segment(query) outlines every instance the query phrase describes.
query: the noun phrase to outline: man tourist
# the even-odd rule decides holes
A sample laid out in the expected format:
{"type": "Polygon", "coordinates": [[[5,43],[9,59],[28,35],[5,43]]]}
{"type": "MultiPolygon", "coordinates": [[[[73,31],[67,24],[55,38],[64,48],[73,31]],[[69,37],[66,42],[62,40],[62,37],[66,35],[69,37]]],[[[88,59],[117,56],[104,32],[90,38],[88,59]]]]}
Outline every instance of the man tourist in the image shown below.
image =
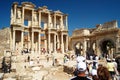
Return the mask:
{"type": "Polygon", "coordinates": [[[77,56],[76,60],[78,64],[80,62],[85,62],[86,58],[85,60],[85,57],[81,56],[77,56]]]}
{"type": "Polygon", "coordinates": [[[77,72],[78,72],[77,76],[76,76],[70,80],[93,80],[91,79],[90,78],[86,76],[86,68],[87,70],[86,63],[84,62],[79,62],[77,66],[77,72]]]}

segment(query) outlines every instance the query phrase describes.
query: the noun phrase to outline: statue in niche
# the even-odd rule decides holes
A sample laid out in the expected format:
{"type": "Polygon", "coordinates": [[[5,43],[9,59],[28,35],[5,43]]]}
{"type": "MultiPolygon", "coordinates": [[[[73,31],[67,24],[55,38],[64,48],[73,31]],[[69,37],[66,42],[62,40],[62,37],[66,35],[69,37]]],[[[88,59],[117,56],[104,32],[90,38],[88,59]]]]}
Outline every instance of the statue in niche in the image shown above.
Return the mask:
{"type": "Polygon", "coordinates": [[[18,18],[21,18],[21,11],[19,9],[17,12],[18,14],[18,18]]]}

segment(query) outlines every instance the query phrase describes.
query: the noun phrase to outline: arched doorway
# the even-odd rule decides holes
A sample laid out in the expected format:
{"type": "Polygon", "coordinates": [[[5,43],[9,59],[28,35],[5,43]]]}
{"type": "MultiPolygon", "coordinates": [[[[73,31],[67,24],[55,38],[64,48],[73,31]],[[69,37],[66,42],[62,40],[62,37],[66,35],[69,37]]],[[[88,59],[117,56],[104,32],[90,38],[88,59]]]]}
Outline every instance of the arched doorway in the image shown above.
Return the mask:
{"type": "Polygon", "coordinates": [[[83,51],[83,44],[81,42],[77,42],[74,46],[75,55],[78,56],[84,54],[82,53],[83,51]]]}
{"type": "Polygon", "coordinates": [[[101,51],[102,55],[102,57],[107,57],[105,58],[109,57],[107,58],[113,58],[113,54],[114,52],[115,46],[114,42],[110,39],[105,40],[101,41],[100,46],[101,51]]]}

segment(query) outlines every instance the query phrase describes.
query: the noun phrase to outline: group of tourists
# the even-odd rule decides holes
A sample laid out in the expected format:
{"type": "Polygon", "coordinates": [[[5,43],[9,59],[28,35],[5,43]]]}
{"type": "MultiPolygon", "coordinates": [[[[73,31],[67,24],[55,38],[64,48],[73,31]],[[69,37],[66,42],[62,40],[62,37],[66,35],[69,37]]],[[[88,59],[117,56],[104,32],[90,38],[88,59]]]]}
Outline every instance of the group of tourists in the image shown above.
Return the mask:
{"type": "Polygon", "coordinates": [[[98,62],[99,58],[98,56],[95,56],[91,59],[93,60],[86,60],[86,58],[82,56],[77,56],[76,61],[77,61],[77,65],[75,71],[73,72],[74,76],[71,80],[120,80],[120,58],[116,59],[106,59],[106,64],[103,64],[98,62]]]}

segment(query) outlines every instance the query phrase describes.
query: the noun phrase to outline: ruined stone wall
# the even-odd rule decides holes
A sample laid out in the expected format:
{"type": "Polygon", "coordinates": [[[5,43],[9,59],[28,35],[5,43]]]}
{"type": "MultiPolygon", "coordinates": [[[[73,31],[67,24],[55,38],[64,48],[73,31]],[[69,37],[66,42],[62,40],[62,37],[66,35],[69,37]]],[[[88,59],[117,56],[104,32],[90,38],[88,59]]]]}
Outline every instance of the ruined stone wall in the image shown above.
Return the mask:
{"type": "Polygon", "coordinates": [[[1,30],[0,31],[0,56],[4,54],[4,50],[6,50],[10,49],[10,37],[11,31],[10,33],[10,28],[6,28],[1,30]]]}
{"type": "Polygon", "coordinates": [[[103,24],[103,28],[114,28],[118,27],[117,21],[110,21],[112,22],[107,22],[103,24]]]}

